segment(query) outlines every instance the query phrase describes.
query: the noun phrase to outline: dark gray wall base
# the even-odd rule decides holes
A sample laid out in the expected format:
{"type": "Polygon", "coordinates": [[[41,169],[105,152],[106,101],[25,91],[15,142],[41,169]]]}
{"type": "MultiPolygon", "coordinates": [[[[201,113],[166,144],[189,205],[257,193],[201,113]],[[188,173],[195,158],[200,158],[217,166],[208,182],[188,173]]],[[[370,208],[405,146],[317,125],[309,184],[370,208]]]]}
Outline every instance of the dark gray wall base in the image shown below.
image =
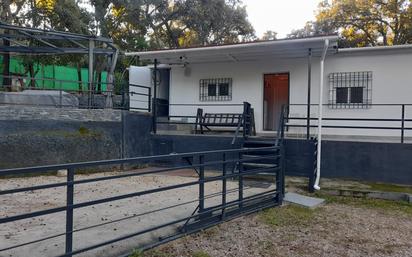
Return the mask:
{"type": "Polygon", "coordinates": [[[307,177],[314,172],[316,164],[316,158],[315,154],[316,146],[314,141],[310,140],[309,141],[305,140],[286,139],[284,140],[285,152],[285,174],[288,176],[302,176],[307,177]]]}
{"type": "MultiPolygon", "coordinates": [[[[21,119],[17,120],[0,120],[0,169],[75,162],[112,159],[151,155],[152,149],[150,130],[151,128],[151,116],[139,113],[123,111],[121,119],[109,121],[95,121],[92,119],[76,121],[68,119],[64,120],[48,119],[46,117],[43,119],[38,118],[34,120],[21,119]]],[[[53,109],[49,109],[48,112],[53,112],[53,109]]],[[[60,109],[55,112],[62,112],[60,109]]],[[[75,115],[83,115],[79,113],[75,115]]],[[[90,118],[90,114],[86,117],[90,118]]]]}
{"type": "Polygon", "coordinates": [[[387,143],[353,142],[325,141],[322,144],[322,154],[321,177],[356,179],[364,181],[380,182],[404,184],[412,184],[412,144],[387,143]]]}

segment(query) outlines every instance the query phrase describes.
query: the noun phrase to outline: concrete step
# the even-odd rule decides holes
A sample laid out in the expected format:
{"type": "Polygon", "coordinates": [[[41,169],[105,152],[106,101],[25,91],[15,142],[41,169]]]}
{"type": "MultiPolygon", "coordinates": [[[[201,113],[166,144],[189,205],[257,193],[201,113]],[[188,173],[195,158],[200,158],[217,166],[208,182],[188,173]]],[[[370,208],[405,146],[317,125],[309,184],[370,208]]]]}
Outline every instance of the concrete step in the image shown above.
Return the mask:
{"type": "Polygon", "coordinates": [[[275,168],[279,166],[276,164],[263,163],[249,162],[244,162],[243,165],[243,167],[256,169],[261,168],[275,168]]]}
{"type": "Polygon", "coordinates": [[[285,201],[296,204],[306,207],[310,208],[314,208],[322,204],[325,200],[320,198],[311,197],[302,195],[295,193],[289,192],[285,194],[284,201],[285,201]]]}

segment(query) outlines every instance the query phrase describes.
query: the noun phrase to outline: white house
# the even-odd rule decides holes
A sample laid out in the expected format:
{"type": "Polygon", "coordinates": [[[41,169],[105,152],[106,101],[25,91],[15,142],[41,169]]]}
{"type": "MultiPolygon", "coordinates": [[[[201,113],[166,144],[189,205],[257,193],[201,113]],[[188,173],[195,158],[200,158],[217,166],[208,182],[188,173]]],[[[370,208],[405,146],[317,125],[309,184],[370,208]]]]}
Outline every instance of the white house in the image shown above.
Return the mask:
{"type": "MultiPolygon", "coordinates": [[[[316,127],[321,116],[324,135],[399,136],[402,132],[401,127],[412,127],[412,105],[401,106],[412,102],[412,45],[353,48],[341,49],[337,47],[338,36],[328,36],[297,39],[290,39],[226,45],[127,53],[138,57],[142,60],[156,61],[158,70],[158,80],[157,97],[169,104],[168,116],[196,115],[196,110],[199,106],[207,112],[227,113],[241,112],[241,106],[236,106],[247,100],[254,109],[257,132],[262,134],[276,131],[280,109],[283,104],[290,104],[289,115],[300,119],[289,119],[288,125],[307,123],[308,105],[310,103],[311,134],[315,135],[318,131],[316,127]],[[346,128],[351,126],[368,127],[368,129],[346,128]],[[323,106],[320,113],[319,104],[323,106]]],[[[130,84],[148,84],[152,81],[143,67],[130,67],[130,84]]],[[[290,126],[288,133],[305,135],[307,128],[290,126]]],[[[407,129],[403,130],[405,137],[412,136],[412,131],[407,129]]]]}

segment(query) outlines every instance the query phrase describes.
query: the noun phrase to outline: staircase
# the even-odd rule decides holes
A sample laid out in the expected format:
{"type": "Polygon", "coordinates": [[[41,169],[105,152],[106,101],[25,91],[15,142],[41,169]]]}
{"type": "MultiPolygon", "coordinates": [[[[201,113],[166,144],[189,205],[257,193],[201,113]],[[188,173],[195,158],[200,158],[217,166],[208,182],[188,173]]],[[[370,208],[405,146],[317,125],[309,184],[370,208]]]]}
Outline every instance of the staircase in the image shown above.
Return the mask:
{"type": "Polygon", "coordinates": [[[277,152],[282,148],[283,148],[284,130],[284,119],[286,110],[286,106],[282,106],[278,125],[277,134],[276,138],[270,138],[244,137],[245,140],[242,147],[245,148],[262,148],[267,147],[280,146],[280,148],[275,150],[255,151],[252,150],[242,155],[243,159],[247,158],[252,159],[252,158],[267,157],[262,159],[247,161],[243,162],[243,169],[244,171],[256,169],[267,169],[263,172],[260,172],[251,176],[244,176],[250,178],[263,180],[276,181],[276,177],[279,173],[281,160],[279,160],[277,156],[284,154],[277,152]]]}
{"type": "MultiPolygon", "coordinates": [[[[279,160],[273,156],[280,150],[255,151],[251,150],[252,151],[247,152],[242,155],[242,159],[249,159],[263,157],[268,157],[264,159],[252,160],[243,162],[243,170],[246,171],[256,169],[268,169],[263,172],[257,174],[249,175],[245,176],[245,178],[257,180],[276,181],[276,177],[277,171],[279,167],[279,160]]],[[[272,139],[258,138],[247,138],[243,144],[243,148],[259,148],[272,147],[276,145],[277,141],[272,139]]]]}

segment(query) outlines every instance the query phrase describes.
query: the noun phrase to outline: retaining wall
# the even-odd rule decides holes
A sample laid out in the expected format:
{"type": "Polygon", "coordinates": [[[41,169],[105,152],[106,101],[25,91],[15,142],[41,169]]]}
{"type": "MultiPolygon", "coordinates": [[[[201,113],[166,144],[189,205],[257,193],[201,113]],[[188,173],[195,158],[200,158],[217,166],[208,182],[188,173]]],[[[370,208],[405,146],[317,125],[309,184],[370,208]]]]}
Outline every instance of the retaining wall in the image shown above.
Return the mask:
{"type": "Polygon", "coordinates": [[[151,119],[149,115],[140,113],[114,110],[91,110],[14,106],[1,106],[0,111],[0,168],[9,168],[52,164],[111,159],[149,155],[151,154],[151,141],[150,137],[151,119]]]}

